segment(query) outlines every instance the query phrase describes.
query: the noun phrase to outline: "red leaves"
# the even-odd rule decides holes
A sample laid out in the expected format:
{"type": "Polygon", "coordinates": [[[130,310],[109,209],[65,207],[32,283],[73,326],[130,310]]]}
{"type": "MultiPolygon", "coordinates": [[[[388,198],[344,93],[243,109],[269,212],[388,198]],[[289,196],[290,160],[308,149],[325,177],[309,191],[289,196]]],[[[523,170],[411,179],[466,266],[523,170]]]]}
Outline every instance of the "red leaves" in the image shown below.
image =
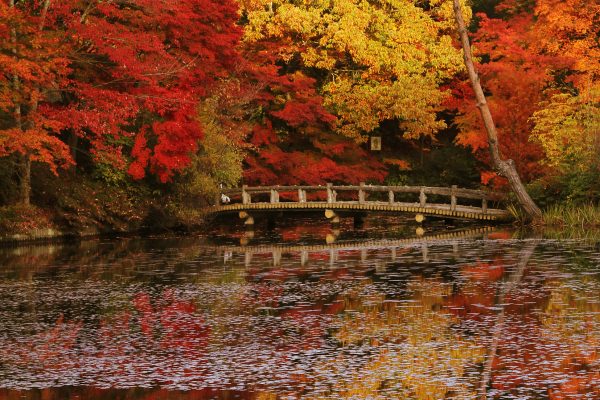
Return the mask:
{"type": "Polygon", "coordinates": [[[190,162],[190,155],[196,152],[198,147],[198,142],[202,136],[199,124],[182,113],[176,113],[173,120],[153,124],[153,134],[157,136],[157,143],[153,150],[153,154],[150,160],[151,171],[157,175],[162,182],[166,182],[170,179],[173,173],[186,167],[190,162]]]}
{"type": "Polygon", "coordinates": [[[287,73],[276,65],[278,50],[285,43],[256,43],[254,48],[246,49],[246,58],[250,61],[245,67],[247,73],[260,89],[254,99],[263,109],[262,122],[255,126],[249,138],[256,150],[246,158],[246,165],[244,177],[246,183],[274,184],[322,184],[330,182],[358,183],[362,181],[382,181],[386,174],[384,165],[374,159],[357,144],[349,139],[332,133],[337,118],[324,107],[322,98],[317,89],[318,82],[300,71],[287,73]]]}
{"type": "MultiPolygon", "coordinates": [[[[361,162],[349,163],[347,158],[340,162],[311,150],[285,152],[277,147],[271,146],[261,150],[258,157],[247,160],[251,168],[247,169],[245,176],[248,182],[264,184],[276,182],[280,184],[295,184],[299,183],[314,184],[324,184],[328,182],[341,182],[357,184],[362,181],[373,180],[382,181],[386,173],[382,164],[364,157],[361,162]]],[[[354,151],[363,151],[354,147],[354,151]]]]}
{"type": "MultiPolygon", "coordinates": [[[[84,24],[75,25],[79,40],[92,43],[97,54],[90,59],[105,58],[110,61],[102,72],[109,74],[103,77],[94,70],[87,71],[87,79],[96,80],[94,86],[110,92],[111,102],[104,105],[92,91],[80,90],[77,107],[99,107],[100,115],[119,114],[118,124],[109,123],[110,131],[115,131],[121,136],[131,135],[123,128],[133,123],[133,119],[144,111],[152,114],[139,129],[141,137],[137,138],[131,155],[134,159],[128,171],[136,179],[142,178],[147,170],[157,175],[162,182],[166,182],[177,172],[189,165],[190,155],[196,151],[202,132],[195,118],[197,105],[216,79],[228,73],[239,58],[236,48],[241,33],[236,23],[238,17],[232,1],[191,0],[184,2],[159,3],[152,1],[139,1],[131,8],[113,3],[104,3],[90,15],[84,24]],[[124,111],[119,116],[120,106],[124,111]],[[97,82],[99,75],[103,81],[97,82]]],[[[95,131],[101,130],[101,121],[95,121],[95,131]]]]}
{"type": "Polygon", "coordinates": [[[147,141],[144,133],[137,134],[134,146],[132,150],[132,156],[134,157],[134,161],[130,164],[128,172],[133,178],[138,179],[142,179],[145,174],[145,169],[149,162],[151,154],[151,150],[147,147],[147,141]]]}
{"type": "Polygon", "coordinates": [[[44,113],[43,102],[58,80],[64,80],[71,71],[64,44],[53,34],[40,30],[40,19],[35,4],[20,4],[12,8],[3,1],[0,7],[0,46],[0,112],[9,117],[4,119],[0,133],[0,158],[15,153],[28,156],[32,160],[48,164],[51,170],[56,173],[58,167],[68,167],[72,162],[67,146],[54,135],[64,126],[60,120],[44,113]]]}
{"type": "Polygon", "coordinates": [[[64,143],[54,136],[48,135],[44,129],[31,129],[23,130],[15,128],[13,129],[3,130],[0,139],[0,157],[4,157],[14,153],[22,155],[28,155],[31,160],[48,164],[52,172],[56,174],[59,167],[65,168],[73,164],[70,154],[68,146],[64,143]]]}
{"type": "Polygon", "coordinates": [[[147,171],[154,172],[163,183],[190,163],[190,154],[196,151],[202,133],[195,118],[198,104],[208,93],[216,80],[229,74],[239,60],[237,45],[241,35],[235,3],[231,0],[191,0],[183,2],[162,2],[138,0],[131,4],[127,2],[100,2],[90,9],[77,0],[68,0],[51,4],[43,30],[39,31],[39,10],[34,2],[19,3],[14,9],[0,3],[0,36],[4,39],[0,56],[0,84],[11,89],[0,91],[0,109],[10,114],[22,104],[24,129],[21,134],[5,130],[0,137],[0,156],[15,152],[32,153],[37,160],[47,162],[52,169],[71,163],[66,146],[53,136],[66,128],[90,141],[93,153],[112,152],[117,163],[122,163],[120,140],[140,133],[131,155],[134,159],[128,171],[136,178],[142,178],[147,171]],[[17,56],[12,55],[10,32],[5,26],[15,26],[17,31],[17,56]],[[18,77],[20,88],[10,84],[15,73],[18,77]],[[36,130],[28,128],[35,119],[36,130]]]}
{"type": "MultiPolygon", "coordinates": [[[[290,183],[337,181],[383,180],[385,169],[356,144],[331,134],[336,118],[323,105],[323,99],[317,89],[318,82],[301,71],[281,70],[277,50],[286,43],[258,43],[247,49],[245,61],[237,51],[242,29],[237,24],[239,17],[234,0],[191,0],[183,2],[159,2],[148,0],[129,2],[100,2],[90,9],[77,0],[68,0],[51,4],[42,31],[37,33],[39,9],[35,3],[22,3],[14,10],[2,4],[2,18],[8,22],[19,20],[19,42],[27,45],[13,58],[9,47],[0,52],[0,67],[7,72],[2,77],[3,86],[10,85],[11,74],[18,74],[23,85],[20,93],[4,91],[0,95],[0,107],[10,113],[15,107],[15,101],[36,105],[36,111],[24,116],[27,124],[23,132],[6,131],[0,142],[0,156],[16,152],[30,153],[35,160],[47,162],[52,169],[72,164],[67,146],[54,135],[67,131],[85,139],[96,159],[122,166],[129,162],[128,173],[136,179],[140,179],[152,172],[164,183],[190,164],[190,155],[196,152],[203,132],[196,118],[200,101],[224,87],[223,79],[235,75],[238,80],[237,91],[246,103],[259,108],[259,121],[250,138],[257,152],[248,158],[247,179],[264,182],[282,179],[290,183]],[[131,154],[122,154],[132,143],[131,154]]],[[[238,114],[222,125],[230,131],[244,129],[244,123],[238,114]]],[[[10,30],[0,29],[0,35],[9,40],[10,30]]],[[[220,98],[232,94],[218,92],[220,98]]]]}
{"type": "Polygon", "coordinates": [[[273,129],[272,123],[270,120],[266,120],[265,126],[260,125],[256,125],[253,130],[251,136],[251,143],[256,146],[270,145],[277,142],[277,136],[273,129]]]}
{"type": "MultiPolygon", "coordinates": [[[[542,175],[544,170],[540,163],[543,153],[539,145],[529,140],[533,125],[531,117],[538,108],[544,94],[544,89],[552,82],[551,70],[565,66],[565,60],[540,54],[532,47],[536,39],[532,33],[533,17],[530,13],[512,14],[508,20],[492,19],[480,14],[480,27],[475,34],[474,45],[478,55],[486,61],[478,65],[483,85],[488,93],[488,103],[498,130],[501,154],[506,157],[513,159],[522,178],[526,181],[530,181],[542,175]]],[[[482,161],[489,163],[487,137],[474,101],[472,91],[465,82],[459,82],[453,88],[454,99],[447,104],[451,108],[457,108],[461,115],[456,119],[461,130],[457,138],[457,143],[470,147],[482,161]]],[[[484,174],[481,181],[489,181],[490,175],[484,174]]]]}

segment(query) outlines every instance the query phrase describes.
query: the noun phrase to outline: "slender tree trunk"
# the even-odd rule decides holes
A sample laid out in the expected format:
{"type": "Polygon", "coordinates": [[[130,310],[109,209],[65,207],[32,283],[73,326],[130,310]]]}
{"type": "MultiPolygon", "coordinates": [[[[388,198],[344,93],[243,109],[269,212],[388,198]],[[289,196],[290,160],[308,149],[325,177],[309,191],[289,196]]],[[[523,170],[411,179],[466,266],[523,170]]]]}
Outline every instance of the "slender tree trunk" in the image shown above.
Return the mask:
{"type": "Polygon", "coordinates": [[[39,31],[42,31],[44,27],[47,13],[48,9],[50,5],[51,0],[44,0],[40,16],[39,31]]]}
{"type": "Polygon", "coordinates": [[[92,10],[93,10],[97,3],[97,1],[95,0],[89,1],[81,16],[80,21],[82,24],[86,22],[87,17],[92,10]]]}
{"type": "Polygon", "coordinates": [[[68,140],[68,144],[71,152],[71,156],[73,160],[74,164],[73,168],[72,169],[73,174],[77,173],[76,172],[77,160],[77,155],[78,137],[76,133],[72,132],[69,135],[68,140]]]}
{"type": "MultiPolygon", "coordinates": [[[[21,154],[17,159],[17,176],[19,180],[19,204],[26,206],[30,206],[31,180],[31,162],[29,154],[21,154]]],[[[19,76],[15,73],[12,78],[13,99],[14,103],[13,116],[16,129],[23,130],[22,101],[20,93],[21,87],[19,76]]],[[[16,27],[13,26],[10,31],[12,48],[12,53],[15,58],[18,58],[18,33],[16,27]]],[[[9,7],[15,8],[15,0],[9,0],[9,7]]]]}
{"type": "Polygon", "coordinates": [[[500,157],[498,145],[498,140],[496,128],[483,91],[478,74],[473,63],[471,49],[465,22],[462,14],[459,0],[453,0],[454,4],[454,11],[456,19],[464,53],[464,59],[476,98],[479,109],[487,132],[489,148],[493,165],[497,173],[507,179],[521,206],[532,220],[539,220],[542,215],[541,211],[528,194],[515,167],[514,161],[510,159],[504,160],[500,157]]]}
{"type": "Polygon", "coordinates": [[[31,190],[31,159],[28,155],[20,156],[19,167],[20,187],[19,186],[20,192],[20,204],[26,206],[30,206],[31,190]]]}
{"type": "MultiPolygon", "coordinates": [[[[13,115],[15,124],[18,129],[22,129],[22,114],[20,92],[20,82],[19,77],[15,72],[12,77],[12,82],[13,96],[14,106],[13,115]]],[[[15,58],[15,62],[18,57],[17,42],[17,31],[14,25],[10,30],[10,34],[12,49],[11,48],[12,53],[15,58]]],[[[9,0],[9,7],[14,8],[15,4],[14,0],[9,0]]]]}
{"type": "MultiPolygon", "coordinates": [[[[31,204],[31,157],[29,153],[25,153],[18,157],[17,162],[17,176],[19,180],[19,202],[21,205],[28,206],[31,204]]],[[[13,74],[12,83],[14,94],[14,118],[16,127],[21,130],[25,130],[30,128],[31,122],[23,121],[22,108],[22,104],[23,100],[20,96],[21,83],[17,74],[13,74]]],[[[52,0],[44,0],[40,15],[40,20],[38,28],[41,33],[44,28],[47,12],[52,0]]],[[[11,32],[12,52],[15,59],[18,58],[18,33],[16,27],[12,27],[11,32]]],[[[29,113],[36,113],[38,106],[38,101],[36,96],[29,108],[29,113]]],[[[15,8],[15,0],[9,0],[9,7],[15,8]]]]}

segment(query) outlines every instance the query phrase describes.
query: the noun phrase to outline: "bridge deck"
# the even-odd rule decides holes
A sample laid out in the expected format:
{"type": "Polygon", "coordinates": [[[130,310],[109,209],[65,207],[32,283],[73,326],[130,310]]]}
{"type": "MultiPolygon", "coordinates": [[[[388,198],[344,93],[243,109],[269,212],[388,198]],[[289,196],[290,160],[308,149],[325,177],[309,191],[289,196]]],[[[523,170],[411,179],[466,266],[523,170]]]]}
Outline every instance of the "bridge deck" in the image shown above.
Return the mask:
{"type": "Polygon", "coordinates": [[[360,203],[355,201],[329,202],[284,202],[272,203],[262,202],[245,204],[241,203],[215,206],[206,210],[211,213],[221,213],[245,211],[269,211],[292,210],[300,211],[323,210],[330,210],[354,212],[408,213],[461,219],[482,220],[488,220],[488,221],[509,219],[510,215],[506,210],[488,208],[485,212],[481,208],[472,206],[456,205],[453,210],[451,204],[427,204],[423,207],[416,203],[403,203],[399,202],[391,204],[386,202],[380,202],[372,201],[364,203],[360,203]]]}

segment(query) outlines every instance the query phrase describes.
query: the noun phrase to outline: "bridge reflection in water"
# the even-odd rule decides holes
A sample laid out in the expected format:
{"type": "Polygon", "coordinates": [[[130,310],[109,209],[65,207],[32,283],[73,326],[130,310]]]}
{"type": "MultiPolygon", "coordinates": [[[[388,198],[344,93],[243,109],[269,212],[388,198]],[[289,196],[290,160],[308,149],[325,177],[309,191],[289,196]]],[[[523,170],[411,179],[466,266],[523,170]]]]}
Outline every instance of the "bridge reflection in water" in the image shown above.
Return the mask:
{"type": "MultiPolygon", "coordinates": [[[[258,237],[249,246],[218,246],[203,237],[129,238],[0,250],[0,399],[205,400],[300,398],[415,399],[599,399],[600,287],[600,249],[596,242],[512,239],[513,231],[463,231],[403,240],[360,240],[304,245],[322,239],[327,230],[318,225],[318,236],[307,222],[301,234],[258,237]],[[333,268],[329,251],[337,252],[333,268]],[[303,250],[306,266],[301,268],[303,250]],[[244,263],[250,253],[250,266],[244,263]]],[[[219,230],[212,240],[230,240],[237,232],[224,239],[219,230]]],[[[367,233],[379,236],[381,224],[367,233]]],[[[384,225],[385,234],[398,234],[384,225]]]]}
{"type": "MultiPolygon", "coordinates": [[[[218,257],[223,259],[225,264],[232,260],[234,256],[243,254],[245,267],[250,266],[255,255],[268,256],[272,259],[273,266],[280,266],[284,254],[288,260],[299,261],[300,266],[305,266],[313,253],[328,254],[330,267],[340,260],[340,254],[351,254],[360,256],[360,260],[364,262],[368,259],[368,253],[373,251],[389,253],[390,262],[396,260],[397,254],[405,249],[419,247],[421,250],[423,261],[428,262],[432,261],[428,249],[429,245],[442,246],[446,245],[452,248],[451,252],[455,255],[459,255],[459,244],[461,240],[483,237],[487,234],[494,232],[495,228],[491,227],[477,227],[479,228],[461,230],[402,239],[384,239],[357,241],[332,242],[324,244],[309,244],[305,245],[293,244],[287,245],[283,244],[273,245],[242,245],[238,246],[226,245],[205,246],[210,251],[216,251],[218,257]]],[[[242,243],[246,243],[242,238],[242,243]]]]}

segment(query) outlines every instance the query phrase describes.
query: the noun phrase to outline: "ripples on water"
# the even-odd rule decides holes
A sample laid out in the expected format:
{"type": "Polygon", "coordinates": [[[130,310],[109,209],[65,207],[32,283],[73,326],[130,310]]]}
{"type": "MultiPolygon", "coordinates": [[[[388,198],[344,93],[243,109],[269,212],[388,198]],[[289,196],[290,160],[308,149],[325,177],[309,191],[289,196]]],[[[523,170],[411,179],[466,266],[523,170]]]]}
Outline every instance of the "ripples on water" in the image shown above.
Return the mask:
{"type": "Polygon", "coordinates": [[[318,221],[308,220],[294,227],[280,227],[267,236],[217,232],[210,238],[164,238],[89,241],[75,246],[51,245],[0,250],[0,399],[69,399],[213,399],[339,398],[462,399],[600,399],[600,245],[595,241],[527,239],[518,241],[505,231],[426,237],[412,241],[400,240],[407,233],[392,221],[371,220],[359,231],[343,225],[340,236],[318,221]]]}

